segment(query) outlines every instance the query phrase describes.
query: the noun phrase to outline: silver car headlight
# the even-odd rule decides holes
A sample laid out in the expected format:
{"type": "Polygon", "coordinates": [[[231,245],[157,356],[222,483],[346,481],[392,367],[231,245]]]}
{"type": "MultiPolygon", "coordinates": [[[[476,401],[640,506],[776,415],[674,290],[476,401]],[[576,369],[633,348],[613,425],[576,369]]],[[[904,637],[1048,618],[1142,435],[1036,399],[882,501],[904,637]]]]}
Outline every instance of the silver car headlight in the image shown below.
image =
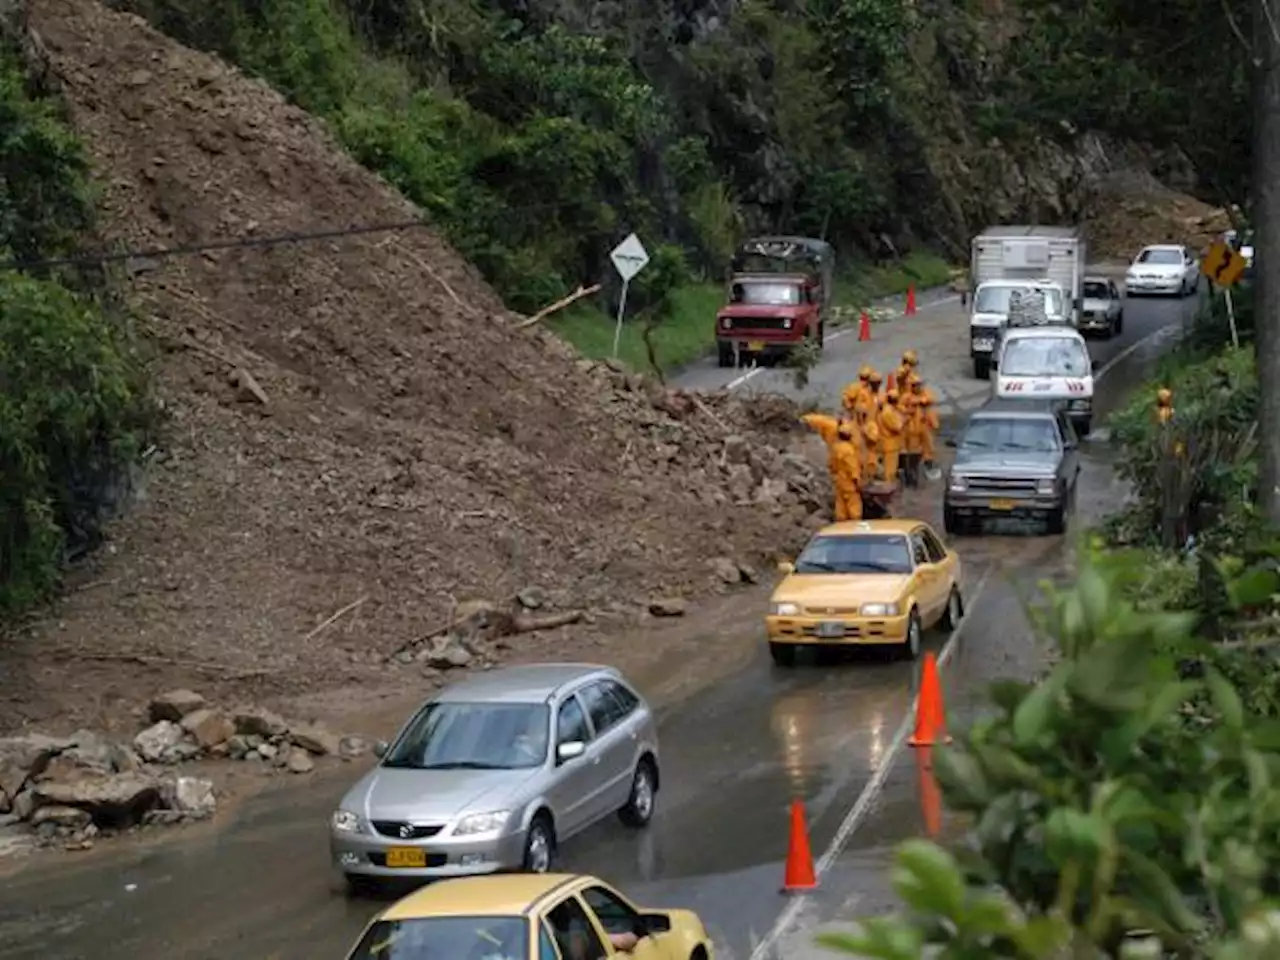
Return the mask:
{"type": "Polygon", "coordinates": [[[1040,495],[1053,495],[1056,491],[1056,480],[1052,479],[1042,479],[1037,481],[1036,486],[1036,492],[1040,495]]]}
{"type": "Polygon", "coordinates": [[[339,832],[359,832],[361,825],[360,817],[355,813],[345,810],[339,809],[332,814],[331,821],[332,830],[339,832]]]}
{"type": "Polygon", "coordinates": [[[771,615],[784,617],[793,616],[798,616],[801,612],[800,606],[795,603],[784,602],[780,603],[771,603],[771,615]]]}
{"type": "Polygon", "coordinates": [[[501,830],[510,818],[512,812],[508,810],[494,811],[464,816],[458,823],[453,831],[453,835],[469,835],[491,833],[501,830]]]}
{"type": "Polygon", "coordinates": [[[949,487],[950,491],[960,493],[965,492],[967,488],[967,481],[964,477],[952,476],[949,482],[949,487]]]}
{"type": "Polygon", "coordinates": [[[897,616],[899,612],[899,605],[895,603],[869,603],[861,605],[860,612],[862,616],[873,617],[897,616]]]}

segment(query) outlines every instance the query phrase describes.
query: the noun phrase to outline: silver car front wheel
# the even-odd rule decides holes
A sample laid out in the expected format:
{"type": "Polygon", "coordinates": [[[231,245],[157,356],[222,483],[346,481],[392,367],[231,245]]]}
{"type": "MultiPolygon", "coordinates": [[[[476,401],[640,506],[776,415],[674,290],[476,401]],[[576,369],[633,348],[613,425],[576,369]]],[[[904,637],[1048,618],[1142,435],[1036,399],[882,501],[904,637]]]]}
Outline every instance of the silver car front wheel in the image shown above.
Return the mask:
{"type": "Polygon", "coordinates": [[[653,815],[656,801],[657,779],[652,761],[647,757],[639,762],[635,771],[631,791],[627,802],[617,813],[624,824],[634,827],[642,827],[648,824],[653,815]]]}
{"type": "Polygon", "coordinates": [[[529,829],[526,839],[523,868],[529,873],[548,873],[554,860],[555,848],[554,834],[548,821],[543,816],[534,820],[529,829]]]}

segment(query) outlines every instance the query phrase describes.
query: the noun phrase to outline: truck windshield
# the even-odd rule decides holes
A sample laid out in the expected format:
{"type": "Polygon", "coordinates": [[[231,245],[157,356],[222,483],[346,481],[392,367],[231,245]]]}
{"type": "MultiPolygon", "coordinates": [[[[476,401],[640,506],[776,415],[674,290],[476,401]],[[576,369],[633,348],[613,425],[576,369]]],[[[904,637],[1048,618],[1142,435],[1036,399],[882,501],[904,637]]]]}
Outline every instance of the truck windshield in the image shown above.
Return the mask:
{"type": "Polygon", "coordinates": [[[1000,376],[1005,377],[1087,377],[1091,372],[1091,361],[1083,342],[1073,338],[1045,338],[1037,337],[1011,340],[1006,347],[1000,361],[1000,376]]]}
{"type": "Polygon", "coordinates": [[[793,284],[770,282],[740,282],[733,285],[732,296],[733,302],[752,305],[796,305],[800,303],[800,288],[793,284]]]}
{"type": "Polygon", "coordinates": [[[1060,291],[1054,287],[1037,288],[1029,286],[1024,288],[1005,286],[980,286],[975,299],[974,310],[979,313],[1008,314],[1010,299],[1013,292],[1020,289],[1029,291],[1039,289],[1045,295],[1045,309],[1047,314],[1054,316],[1062,316],[1062,302],[1060,291]]]}
{"type": "Polygon", "coordinates": [[[1017,418],[980,417],[972,419],[958,446],[958,453],[994,453],[1010,451],[1027,451],[1049,453],[1057,451],[1059,447],[1057,432],[1052,421],[1046,418],[1021,417],[1017,418]]]}
{"type": "Polygon", "coordinates": [[[1110,292],[1106,283],[1099,281],[1085,281],[1083,285],[1083,297],[1090,299],[1098,299],[1105,300],[1110,299],[1110,292]]]}

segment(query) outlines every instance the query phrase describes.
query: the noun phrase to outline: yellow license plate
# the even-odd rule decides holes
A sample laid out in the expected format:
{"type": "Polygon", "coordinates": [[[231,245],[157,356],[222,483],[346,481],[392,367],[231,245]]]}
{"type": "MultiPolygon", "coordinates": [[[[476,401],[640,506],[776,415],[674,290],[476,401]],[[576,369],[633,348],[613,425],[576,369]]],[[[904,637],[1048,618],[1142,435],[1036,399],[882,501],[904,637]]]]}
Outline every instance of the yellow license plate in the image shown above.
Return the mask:
{"type": "Polygon", "coordinates": [[[746,346],[747,351],[758,352],[763,351],[765,347],[765,343],[761,341],[749,341],[746,346]]]}
{"type": "Polygon", "coordinates": [[[1014,501],[1006,499],[998,499],[990,501],[990,509],[1000,511],[1011,511],[1015,509],[1015,505],[1014,501]]]}
{"type": "Polygon", "coordinates": [[[386,853],[386,867],[391,868],[425,868],[427,864],[427,853],[424,849],[411,847],[389,848],[386,853]]]}

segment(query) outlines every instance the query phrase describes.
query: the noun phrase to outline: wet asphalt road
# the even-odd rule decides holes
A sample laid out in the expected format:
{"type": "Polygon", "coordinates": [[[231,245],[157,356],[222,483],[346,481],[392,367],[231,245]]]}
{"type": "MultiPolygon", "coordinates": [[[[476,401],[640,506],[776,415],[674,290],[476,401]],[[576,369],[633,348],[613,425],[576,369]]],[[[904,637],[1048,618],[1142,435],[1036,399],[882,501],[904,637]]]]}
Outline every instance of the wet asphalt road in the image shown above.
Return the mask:
{"type": "MultiPolygon", "coordinates": [[[[877,909],[884,900],[883,862],[889,846],[922,830],[917,774],[909,751],[894,746],[914,695],[919,666],[870,655],[783,671],[772,666],[758,634],[740,638],[760,650],[742,671],[664,712],[662,719],[664,789],[652,828],[638,835],[610,821],[577,838],[564,850],[563,868],[602,875],[648,906],[691,906],[703,915],[723,956],[746,959],[789,902],[778,893],[786,847],[787,804],[795,796],[806,800],[814,854],[825,863],[821,889],[791,916],[792,930],[857,910],[877,909]],[[871,780],[879,786],[852,832],[840,827],[871,780]]],[[[37,857],[0,881],[0,957],[81,960],[231,960],[295,960],[342,957],[379,903],[347,899],[328,866],[326,818],[355,771],[344,777],[283,786],[246,804],[226,827],[155,837],[101,855],[37,857]]],[[[959,541],[970,588],[990,574],[951,652],[943,677],[953,724],[978,708],[977,692],[996,676],[1028,676],[1040,661],[1021,612],[1021,591],[1067,568],[1067,540],[1013,533],[959,541]]],[[[1163,328],[1178,327],[1189,314],[1193,301],[1145,300],[1127,304],[1125,336],[1093,345],[1095,356],[1104,366],[1120,356],[1098,386],[1099,411],[1116,402],[1162,345],[1160,336],[1129,349],[1163,328]]],[[[1088,452],[1079,504],[1082,522],[1113,508],[1119,492],[1097,441],[1088,452]]],[[[938,522],[937,491],[919,493],[914,512],[938,522]]],[[[852,364],[836,344],[826,363],[852,364]]]]}

